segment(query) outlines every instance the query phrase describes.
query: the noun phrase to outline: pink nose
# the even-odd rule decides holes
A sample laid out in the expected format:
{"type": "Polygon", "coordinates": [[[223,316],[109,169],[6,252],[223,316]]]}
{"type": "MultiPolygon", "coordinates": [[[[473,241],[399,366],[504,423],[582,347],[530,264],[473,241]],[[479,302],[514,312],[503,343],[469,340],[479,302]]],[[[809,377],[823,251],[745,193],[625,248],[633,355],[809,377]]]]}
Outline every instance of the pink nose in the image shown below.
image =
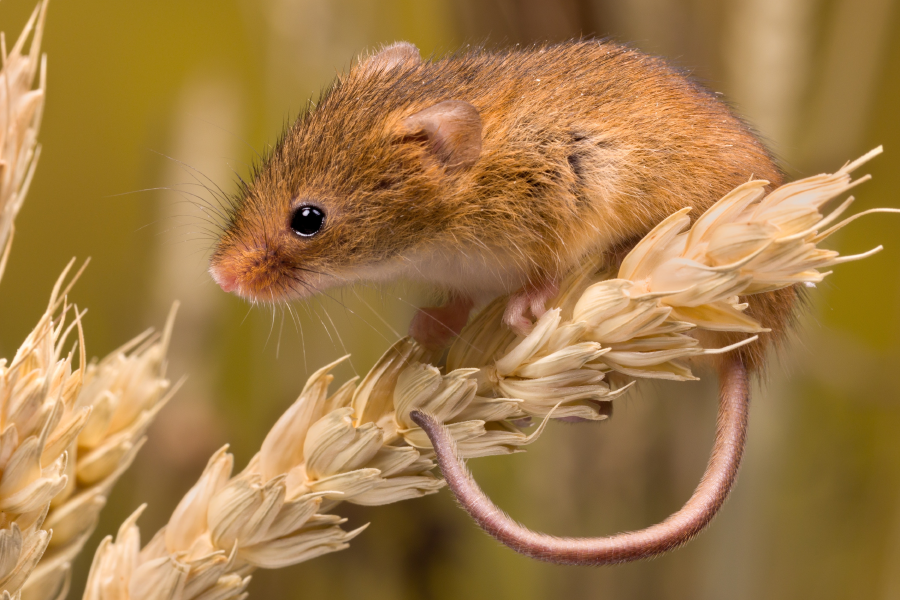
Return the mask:
{"type": "Polygon", "coordinates": [[[217,265],[210,267],[209,272],[216,283],[226,292],[233,292],[237,290],[239,286],[236,277],[231,274],[225,272],[217,265]]]}

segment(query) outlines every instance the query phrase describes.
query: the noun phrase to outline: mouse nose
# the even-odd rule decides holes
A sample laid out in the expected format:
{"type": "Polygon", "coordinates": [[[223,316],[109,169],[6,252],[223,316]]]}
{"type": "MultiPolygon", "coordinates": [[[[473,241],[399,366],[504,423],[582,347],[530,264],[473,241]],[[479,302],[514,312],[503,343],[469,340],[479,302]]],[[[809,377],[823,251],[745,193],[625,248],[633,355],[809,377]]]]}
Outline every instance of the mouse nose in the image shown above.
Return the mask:
{"type": "Polygon", "coordinates": [[[216,283],[226,292],[230,293],[236,291],[239,287],[236,276],[221,269],[220,265],[215,265],[210,267],[209,272],[216,283]]]}

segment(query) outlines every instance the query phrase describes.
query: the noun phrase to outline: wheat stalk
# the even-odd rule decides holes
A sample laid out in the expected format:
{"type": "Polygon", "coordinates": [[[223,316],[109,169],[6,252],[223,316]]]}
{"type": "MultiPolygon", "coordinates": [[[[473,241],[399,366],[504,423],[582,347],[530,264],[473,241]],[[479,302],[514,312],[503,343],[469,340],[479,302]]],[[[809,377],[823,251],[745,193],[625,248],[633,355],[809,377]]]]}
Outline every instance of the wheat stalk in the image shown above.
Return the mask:
{"type": "Polygon", "coordinates": [[[53,290],[48,308],[9,364],[3,358],[0,362],[0,481],[0,597],[18,597],[18,592],[37,564],[49,541],[50,533],[41,529],[52,499],[66,487],[68,463],[66,449],[73,442],[88,418],[91,409],[76,407],[75,401],[83,379],[83,368],[73,369],[74,348],[68,353],[62,352],[74,325],[79,335],[79,356],[83,356],[83,338],[79,313],[67,304],[61,289],[68,267],[53,290]],[[70,312],[74,312],[74,321],[68,325],[64,322],[70,312]]]}
{"type": "Polygon", "coordinates": [[[0,32],[0,46],[3,62],[0,72],[0,247],[3,251],[0,261],[0,279],[5,268],[11,247],[15,219],[24,201],[38,161],[40,150],[37,140],[44,105],[46,77],[46,56],[40,55],[40,45],[45,21],[47,2],[42,0],[36,7],[11,51],[7,52],[5,36],[0,32]],[[35,77],[39,70],[40,75],[37,89],[33,89],[35,77]],[[26,54],[25,48],[30,35],[32,40],[26,54]]]}
{"type": "Polygon", "coordinates": [[[98,515],[113,484],[128,467],[143,442],[147,426],[175,389],[163,395],[169,384],[165,377],[165,353],[173,325],[174,307],[162,337],[147,332],[101,361],[73,368],[75,348],[82,364],[85,348],[81,320],[84,313],[66,302],[66,294],[82,271],[66,282],[73,260],[59,278],[51,294],[49,306],[10,363],[0,358],[0,559],[0,598],[63,598],[66,592],[71,562],[95,528],[98,515]],[[65,353],[69,338],[77,331],[77,342],[65,353]]]}
{"type": "MultiPolygon", "coordinates": [[[[394,345],[362,381],[351,380],[329,395],[331,364],[312,375],[301,395],[269,432],[259,452],[242,472],[232,476],[233,458],[222,448],[175,510],[168,524],[142,549],[136,521],[140,510],[123,523],[115,542],[107,538],[96,551],[85,599],[200,598],[207,600],[245,597],[251,571],[257,568],[278,568],[343,548],[365,528],[344,532],[341,517],[329,513],[343,501],[366,505],[385,504],[436,492],[444,483],[432,474],[434,454],[427,436],[409,419],[411,410],[429,412],[447,425],[463,458],[515,452],[538,438],[543,425],[529,436],[521,429],[527,417],[607,418],[606,405],[640,378],[693,379],[685,358],[727,351],[756,337],[725,348],[704,348],[692,332],[702,329],[756,333],[766,329],[747,315],[737,297],[823,279],[819,269],[872,254],[844,257],[816,245],[856,216],[828,228],[851,205],[852,197],[826,216],[825,203],[867,178],[851,181],[850,172],[878,153],[878,149],[833,174],[804,179],[764,195],[765,182],[750,181],[726,196],[691,227],[684,209],[660,224],[628,255],[614,280],[591,264],[569,277],[554,305],[527,336],[517,336],[500,325],[505,299],[498,299],[475,318],[451,349],[445,372],[428,363],[431,356],[407,338],[394,345]],[[612,371],[625,383],[609,385],[612,371]]],[[[80,313],[66,301],[70,264],[55,286],[47,309],[10,364],[0,363],[0,598],[64,598],[72,560],[92,532],[108,492],[141,447],[147,426],[169,397],[164,358],[172,328],[174,309],[161,337],[147,332],[101,361],[73,368],[76,346],[81,364],[85,355],[80,313]],[[79,340],[65,353],[69,337],[77,331],[79,340]]],[[[14,220],[25,198],[40,152],[37,137],[44,101],[46,62],[39,49],[47,9],[45,0],[38,5],[10,52],[1,38],[3,63],[0,79],[0,277],[10,253],[14,220]]]]}
{"type": "MultiPolygon", "coordinates": [[[[765,196],[765,180],[750,181],[736,188],[698,218],[690,230],[689,208],[680,210],[659,224],[627,255],[614,279],[588,265],[569,279],[552,305],[559,307],[549,311],[537,322],[534,332],[519,344],[502,326],[496,316],[503,310],[503,298],[487,308],[450,351],[448,369],[495,362],[486,375],[499,395],[526,398],[525,411],[542,417],[560,398],[533,384],[532,377],[550,374],[589,381],[588,371],[615,372],[630,378],[694,379],[683,359],[724,352],[757,339],[753,336],[727,348],[704,348],[691,333],[701,330],[759,333],[769,331],[744,312],[749,305],[739,302],[740,297],[774,290],[798,283],[815,284],[830,273],[817,270],[864,258],[880,251],[881,246],[859,255],[841,256],[836,251],[817,248],[819,243],[855,219],[871,213],[898,213],[898,209],[872,209],[835,223],[855,200],[851,196],[829,213],[824,210],[830,201],[871,177],[867,175],[852,181],[850,173],[883,151],[880,146],[832,174],[822,174],[786,184],[765,196]],[[500,356],[496,350],[512,344],[516,347],[500,356]]],[[[579,402],[566,402],[556,415],[590,418],[590,411],[575,413],[565,409],[579,402]]],[[[612,397],[622,391],[609,391],[607,396],[586,398],[593,401],[612,397]]]]}
{"type": "MultiPolygon", "coordinates": [[[[66,484],[64,447],[87,417],[85,413],[71,411],[71,404],[81,380],[81,370],[72,370],[72,354],[60,359],[63,344],[70,328],[63,333],[63,322],[71,307],[59,299],[62,278],[54,289],[48,308],[11,363],[0,359],[0,501],[0,598],[18,597],[20,588],[43,554],[50,537],[41,527],[53,495],[66,484]],[[59,323],[55,324],[52,317],[59,311],[59,323]]],[[[11,51],[7,51],[5,36],[0,35],[3,64],[0,70],[0,245],[3,249],[0,264],[0,278],[10,255],[14,220],[23,202],[36,166],[39,150],[36,140],[43,106],[46,63],[41,57],[39,87],[33,90],[45,14],[45,3],[39,3],[11,51]],[[33,34],[28,53],[24,53],[28,38],[33,34]]],[[[76,310],[75,321],[80,331],[80,320],[76,310]]]]}
{"type": "Polygon", "coordinates": [[[147,332],[106,358],[86,366],[82,363],[85,349],[80,313],[65,298],[81,271],[66,283],[72,260],[56,283],[47,309],[8,365],[6,359],[0,359],[0,538],[0,598],[62,598],[66,594],[71,562],[95,528],[97,517],[113,484],[130,464],[142,444],[147,426],[175,389],[163,395],[169,384],[165,377],[165,352],[173,323],[174,307],[162,338],[147,332]],[[65,351],[69,338],[77,331],[77,340],[69,351],[65,351]],[[79,367],[74,369],[75,348],[79,355],[79,367]]]}
{"type": "Polygon", "coordinates": [[[85,370],[83,385],[74,402],[75,410],[90,410],[90,414],[78,436],[68,447],[68,485],[54,497],[42,528],[53,532],[46,552],[24,586],[22,596],[26,600],[64,598],[67,593],[72,561],[78,554],[96,527],[99,515],[113,486],[130,465],[146,439],[145,432],[159,411],[178,389],[165,378],[166,365],[165,358],[177,308],[177,302],[171,311],[162,335],[148,330],[101,360],[90,363],[85,370]]]}
{"type": "MultiPolygon", "coordinates": [[[[168,397],[164,358],[175,315],[174,307],[162,338],[148,331],[103,360],[84,366],[85,347],[80,313],[65,298],[81,271],[67,281],[73,260],[57,281],[46,310],[11,362],[0,359],[0,573],[0,598],[62,598],[66,594],[71,562],[92,532],[109,490],[137,453],[148,425],[168,397]],[[69,353],[64,352],[70,337],[76,330],[79,337],[69,353]],[[79,368],[73,368],[74,349],[78,348],[79,368]]],[[[47,2],[39,2],[13,48],[7,53],[5,38],[0,34],[3,63],[0,73],[0,245],[3,249],[0,270],[1,278],[11,250],[15,219],[27,194],[40,151],[37,139],[45,95],[46,57],[39,54],[46,14],[47,2]],[[38,68],[40,72],[38,88],[33,89],[38,68]]]]}
{"type": "Polygon", "coordinates": [[[351,379],[329,395],[334,363],[315,372],[298,398],[267,435],[260,450],[241,473],[232,476],[233,459],[225,447],[213,455],[200,479],[181,501],[168,522],[142,549],[137,521],[141,508],[123,523],[114,541],[108,536],[95,553],[84,600],[217,599],[245,598],[251,573],[257,568],[279,568],[345,548],[364,528],[344,532],[341,518],[330,513],[341,501],[375,506],[436,492],[444,484],[432,475],[434,453],[427,435],[409,419],[413,409],[429,413],[447,425],[462,458],[514,452],[537,438],[543,426],[528,436],[519,428],[523,417],[606,418],[604,406],[640,378],[692,379],[685,357],[724,352],[756,340],[756,335],[727,348],[704,348],[690,333],[699,329],[756,333],[766,329],[745,314],[737,295],[763,292],[802,282],[818,282],[826,275],[817,269],[869,256],[881,248],[848,258],[815,246],[856,216],[822,231],[849,207],[852,197],[826,216],[823,206],[867,177],[852,181],[849,173],[880,152],[880,148],[834,173],[790,183],[764,196],[766,182],[752,181],[740,186],[704,214],[688,231],[687,210],[680,211],[656,227],[626,258],[614,280],[591,264],[569,277],[553,305],[527,336],[517,336],[501,325],[505,299],[500,298],[476,316],[450,350],[445,373],[425,362],[427,353],[407,337],[397,342],[360,382],[351,379]],[[629,384],[609,386],[605,376],[614,371],[629,384]]]}

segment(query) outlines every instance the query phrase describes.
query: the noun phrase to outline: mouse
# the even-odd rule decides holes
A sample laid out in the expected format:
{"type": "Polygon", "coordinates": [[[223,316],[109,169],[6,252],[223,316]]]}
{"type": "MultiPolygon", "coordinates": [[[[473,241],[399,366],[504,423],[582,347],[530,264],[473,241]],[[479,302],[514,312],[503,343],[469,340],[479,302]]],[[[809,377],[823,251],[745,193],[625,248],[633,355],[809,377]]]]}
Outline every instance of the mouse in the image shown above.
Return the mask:
{"type": "MultiPolygon", "coordinates": [[[[615,268],[630,249],[661,220],[687,206],[696,217],[736,186],[755,178],[767,180],[769,192],[785,180],[774,158],[750,127],[719,97],[664,61],[628,46],[605,40],[578,41],[496,50],[469,48],[439,59],[425,59],[414,45],[401,41],[364,56],[343,73],[283,133],[235,194],[226,224],[210,259],[209,273],[222,289],[255,302],[282,302],[310,297],[330,288],[360,282],[417,281],[443,293],[445,304],[418,309],[408,333],[426,348],[444,348],[465,325],[473,308],[501,295],[509,295],[502,321],[516,333],[527,334],[558,290],[559,282],[581,262],[597,256],[615,268]]],[[[692,518],[668,520],[650,535],[604,545],[573,554],[527,547],[547,541],[503,538],[512,525],[503,511],[484,512],[490,500],[462,498],[477,487],[463,468],[449,484],[461,503],[484,529],[516,550],[543,560],[573,564],[608,564],[652,556],[688,541],[713,518],[733,485],[742,454],[747,425],[748,375],[761,370],[767,353],[789,327],[800,294],[796,286],[755,296],[748,313],[772,331],[764,342],[743,346],[717,362],[721,388],[719,427],[708,472],[685,509],[692,518]]],[[[422,420],[446,477],[453,465],[452,442],[422,420]]],[[[725,345],[743,338],[743,334],[716,334],[725,345]]]]}

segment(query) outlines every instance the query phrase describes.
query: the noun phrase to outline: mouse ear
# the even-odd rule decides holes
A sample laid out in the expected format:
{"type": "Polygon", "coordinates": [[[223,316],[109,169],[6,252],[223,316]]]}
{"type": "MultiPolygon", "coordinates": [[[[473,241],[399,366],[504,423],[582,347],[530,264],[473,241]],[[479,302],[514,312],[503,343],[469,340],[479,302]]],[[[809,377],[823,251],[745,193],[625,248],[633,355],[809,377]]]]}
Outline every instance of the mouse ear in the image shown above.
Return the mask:
{"type": "Polygon", "coordinates": [[[411,66],[421,62],[421,57],[418,48],[414,45],[408,42],[398,42],[384,47],[377,53],[359,61],[358,67],[361,72],[366,74],[373,73],[377,71],[386,71],[399,66],[411,66]]]}
{"type": "Polygon", "coordinates": [[[482,149],[482,123],[478,110],[468,102],[456,100],[447,100],[424,109],[408,117],[403,120],[404,137],[411,140],[422,139],[427,140],[430,153],[449,170],[456,171],[470,167],[478,160],[482,149]]]}

